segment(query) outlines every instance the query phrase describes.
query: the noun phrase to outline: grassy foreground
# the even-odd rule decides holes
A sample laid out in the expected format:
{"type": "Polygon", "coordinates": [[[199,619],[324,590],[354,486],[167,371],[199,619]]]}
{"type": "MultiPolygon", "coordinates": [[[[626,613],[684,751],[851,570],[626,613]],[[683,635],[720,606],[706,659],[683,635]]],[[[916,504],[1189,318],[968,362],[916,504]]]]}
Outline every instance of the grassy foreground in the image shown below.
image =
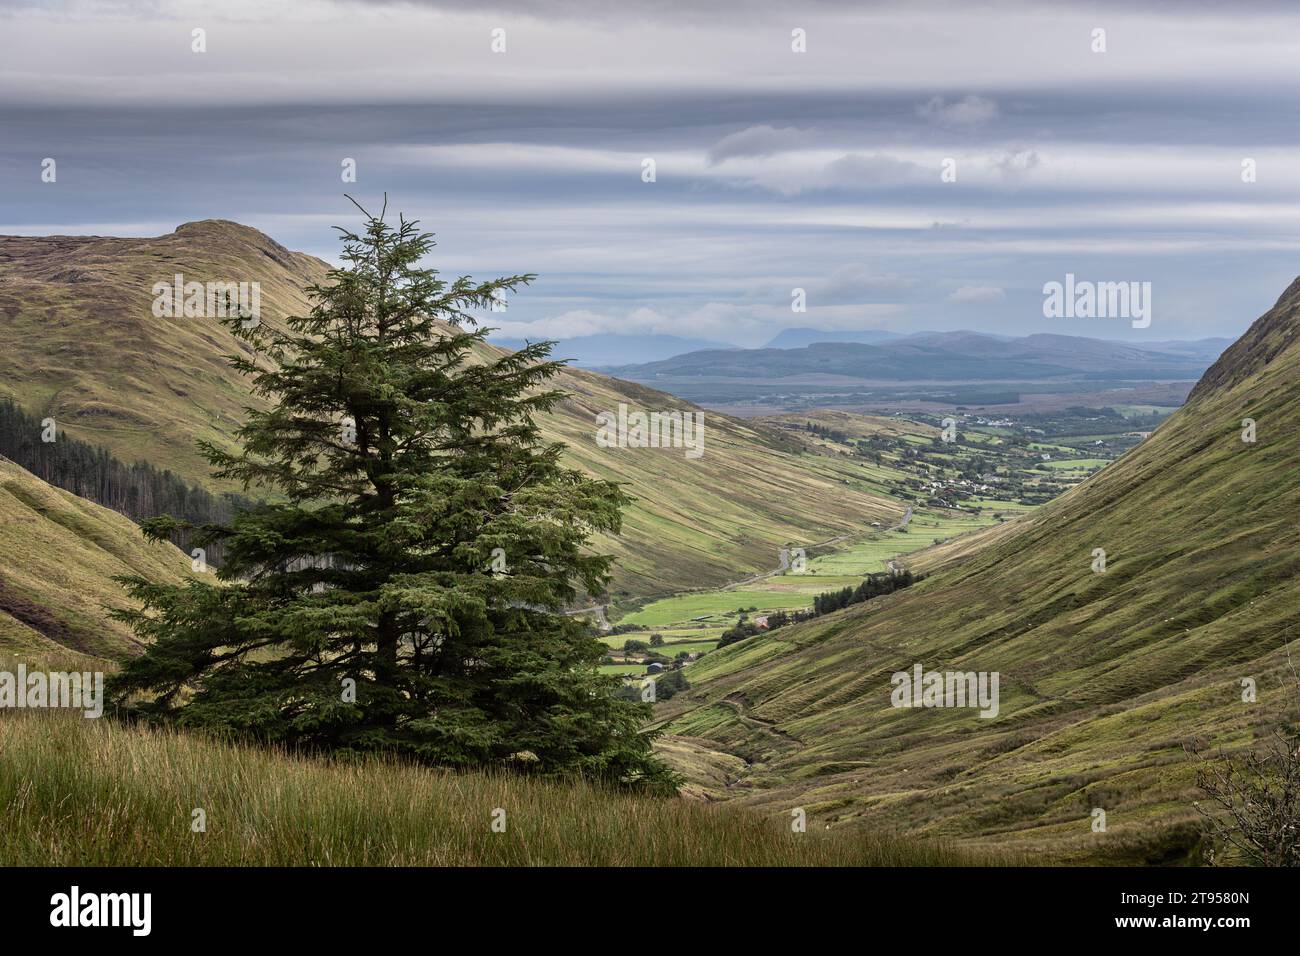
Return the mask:
{"type": "Polygon", "coordinates": [[[957,865],[986,862],[936,844],[903,843],[856,830],[790,833],[788,823],[752,811],[685,800],[634,797],[583,784],[547,783],[503,775],[446,773],[376,760],[346,764],[300,758],[249,747],[231,746],[189,735],[131,727],[54,712],[8,712],[0,723],[0,865],[203,865],[556,865],[705,865],[788,866],[957,865]],[[191,831],[193,809],[206,811],[206,833],[191,831]],[[505,809],[506,832],[492,832],[493,810],[505,809]]]}

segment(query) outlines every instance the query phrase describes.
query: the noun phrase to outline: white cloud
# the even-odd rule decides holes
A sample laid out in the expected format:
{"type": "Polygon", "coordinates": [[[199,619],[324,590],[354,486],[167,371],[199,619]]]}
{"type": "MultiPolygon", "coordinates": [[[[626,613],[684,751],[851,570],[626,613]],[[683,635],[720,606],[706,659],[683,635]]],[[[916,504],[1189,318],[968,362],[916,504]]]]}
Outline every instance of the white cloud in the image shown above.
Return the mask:
{"type": "Polygon", "coordinates": [[[988,285],[966,285],[958,288],[947,296],[948,301],[965,304],[989,304],[1004,301],[1006,292],[1001,287],[988,285]]]}
{"type": "MultiPolygon", "coordinates": [[[[630,93],[687,96],[698,103],[709,95],[849,93],[930,95],[939,75],[959,77],[964,88],[991,91],[1008,103],[1028,87],[1142,91],[1144,83],[1283,92],[1295,87],[1293,19],[1283,8],[1259,11],[1201,6],[1177,18],[1160,9],[1113,14],[1125,39],[1100,58],[1088,50],[1094,14],[1059,6],[1046,15],[1025,15],[1022,3],[1006,2],[992,15],[981,5],[860,4],[854,9],[810,10],[802,20],[813,52],[801,57],[789,52],[789,14],[782,3],[740,14],[720,5],[715,28],[698,28],[684,3],[679,13],[655,16],[654,6],[606,4],[567,18],[552,11],[509,14],[509,53],[492,57],[487,33],[504,19],[499,9],[443,10],[311,0],[246,0],[220,5],[159,0],[78,5],[73,12],[33,3],[4,16],[5,48],[0,98],[17,104],[127,102],[150,104],[324,103],[499,102],[504,95],[525,103],[585,102],[630,93]],[[209,53],[202,59],[189,53],[189,31],[200,19],[209,31],[209,53]]],[[[981,95],[933,99],[921,107],[930,118],[960,127],[983,124],[997,114],[997,102],[981,95]]]]}
{"type": "MultiPolygon", "coordinates": [[[[988,190],[1072,194],[1105,191],[1145,195],[1168,194],[1181,202],[1191,192],[1222,196],[1226,188],[1240,191],[1241,147],[1205,146],[1192,150],[1176,145],[1131,144],[1120,151],[1108,144],[1063,139],[1032,147],[1014,143],[989,143],[963,151],[901,144],[882,152],[859,148],[857,136],[847,135],[833,148],[831,133],[822,133],[817,148],[794,148],[794,137],[785,137],[785,147],[760,155],[757,146],[727,150],[725,161],[715,161],[715,148],[675,145],[634,151],[578,145],[501,141],[436,145],[387,145],[382,155],[385,165],[434,169],[510,172],[520,177],[608,176],[639,185],[642,159],[653,157],[661,182],[693,181],[791,196],[822,190],[873,192],[885,187],[937,184],[944,159],[955,159],[959,184],[988,190]]],[[[1285,145],[1254,148],[1249,153],[1258,163],[1260,181],[1251,185],[1251,194],[1300,195],[1300,180],[1277,174],[1297,164],[1300,147],[1285,145]]],[[[947,203],[949,191],[937,191],[934,201],[947,203]]]]}
{"type": "Polygon", "coordinates": [[[823,279],[807,283],[808,296],[813,305],[831,305],[863,303],[878,297],[896,297],[915,286],[915,280],[895,274],[880,274],[865,266],[852,264],[836,268],[823,279]]]}
{"type": "Polygon", "coordinates": [[[648,307],[641,307],[625,313],[603,312],[581,309],[524,322],[499,322],[494,319],[487,324],[500,329],[502,336],[561,339],[594,335],[672,334],[724,341],[734,341],[759,337],[768,326],[757,317],[762,308],[710,301],[701,307],[670,314],[648,307]]]}
{"type": "Polygon", "coordinates": [[[707,162],[710,167],[734,157],[763,156],[808,146],[809,132],[793,127],[775,128],[769,125],[759,125],[750,127],[722,138],[708,151],[707,162]]]}
{"type": "Polygon", "coordinates": [[[1000,159],[994,162],[995,167],[1009,180],[1017,180],[1040,165],[1040,158],[1036,150],[1030,149],[1019,149],[1021,150],[1010,151],[1000,159]]]}
{"type": "Polygon", "coordinates": [[[768,303],[709,302],[699,307],[683,307],[676,310],[642,307],[624,313],[579,309],[528,321],[498,321],[494,315],[485,324],[497,330],[500,337],[539,339],[564,339],[596,335],[610,336],[660,334],[683,336],[747,347],[760,346],[782,329],[808,323],[819,328],[850,330],[879,327],[881,322],[901,317],[905,312],[901,305],[883,303],[818,305],[810,300],[808,313],[791,313],[789,295],[784,289],[768,303]]]}

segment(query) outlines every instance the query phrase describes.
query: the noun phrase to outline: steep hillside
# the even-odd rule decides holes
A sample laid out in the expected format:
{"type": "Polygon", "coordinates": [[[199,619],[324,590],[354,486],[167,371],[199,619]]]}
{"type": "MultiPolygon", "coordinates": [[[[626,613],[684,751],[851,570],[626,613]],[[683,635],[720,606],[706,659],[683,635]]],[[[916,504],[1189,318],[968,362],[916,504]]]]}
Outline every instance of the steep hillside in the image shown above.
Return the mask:
{"type": "Polygon", "coordinates": [[[136,239],[92,237],[0,237],[0,389],[32,413],[54,418],[68,434],[104,446],[125,461],[146,460],[195,480],[207,479],[207,467],[194,448],[197,437],[220,442],[237,428],[247,401],[246,387],[227,367],[224,356],[238,350],[239,342],[215,319],[153,316],[153,285],[182,273],[187,281],[259,281],[263,320],[271,323],[308,307],[300,287],[324,276],[325,264],[307,255],[292,252],[253,229],[222,220],[184,224],[167,236],[136,239]]]}
{"type": "Polygon", "coordinates": [[[543,423],[546,436],[567,443],[571,462],[594,475],[626,483],[635,501],[625,513],[622,534],[599,545],[616,556],[615,590],[638,594],[660,593],[684,588],[713,586],[777,568],[780,548],[788,544],[809,544],[868,530],[872,521],[895,523],[906,509],[898,501],[860,490],[864,474],[858,463],[805,452],[775,429],[710,412],[705,414],[705,453],[697,459],[688,458],[681,449],[612,449],[595,445],[596,414],[617,411],[620,402],[645,411],[699,410],[696,406],[655,390],[580,370],[568,370],[557,384],[572,395],[543,423]]]}
{"type": "Polygon", "coordinates": [[[112,580],[113,575],[139,574],[161,582],[177,582],[190,573],[190,561],[173,546],[147,542],[134,524],[116,513],[45,484],[6,459],[0,457],[0,651],[28,656],[66,650],[111,659],[133,651],[138,645],[130,630],[109,618],[105,606],[123,608],[129,605],[121,586],[112,580]]]}
{"type": "Polygon", "coordinates": [[[1208,370],[1189,395],[1189,401],[1216,391],[1223,391],[1263,371],[1267,365],[1294,347],[1300,328],[1294,318],[1300,306],[1300,279],[1296,279],[1283,294],[1274,308],[1260,318],[1242,338],[1228,347],[1217,362],[1208,370]]]}
{"type": "Polygon", "coordinates": [[[1278,720],[1300,718],[1300,689],[1285,648],[1300,634],[1300,450],[1295,437],[1300,428],[1300,286],[1298,282],[1206,374],[1190,403],[1129,454],[1031,517],[988,533],[984,548],[948,548],[942,555],[907,559],[932,575],[911,589],[826,617],[741,641],[687,668],[694,689],[663,705],[678,763],[711,795],[779,809],[800,804],[820,821],[952,836],[985,845],[1017,842],[1050,859],[1170,860],[1182,858],[1194,845],[1193,768],[1183,749],[1189,741],[1242,747],[1278,720]],[[968,709],[891,707],[891,675],[919,664],[925,669],[1000,673],[1000,713],[989,720],[968,709]],[[717,751],[742,756],[747,763],[719,784],[717,751]],[[1242,418],[1257,422],[1257,442],[1242,442],[1242,418]],[[1242,679],[1257,682],[1258,702],[1243,703],[1242,679]],[[1106,811],[1107,832],[1092,832],[1092,810],[1106,811]],[[1092,570],[1097,547],[1108,555],[1104,574],[1092,570]],[[697,768],[715,768],[712,782],[697,768]]]}
{"type": "MultiPolygon", "coordinates": [[[[241,346],[215,318],[157,318],[151,313],[153,284],[181,273],[192,281],[258,281],[262,288],[262,320],[271,323],[308,308],[300,287],[324,277],[325,262],[289,251],[255,230],[227,221],[187,223],[168,236],[146,239],[0,237],[0,389],[33,414],[53,417],[69,435],[104,446],[123,461],[142,459],[218,490],[234,490],[212,483],[194,445],[198,438],[227,443],[251,400],[244,383],[226,367],[224,356],[241,346]]],[[[645,412],[695,409],[681,400],[646,387],[575,369],[564,372],[557,386],[574,394],[542,424],[548,437],[569,443],[572,461],[593,474],[626,482],[635,500],[620,539],[600,543],[618,557],[616,589],[639,595],[723,583],[776,567],[781,546],[812,543],[867,528],[871,521],[896,521],[904,509],[894,501],[859,489],[853,464],[805,453],[776,430],[707,412],[703,457],[687,458],[682,449],[604,449],[596,446],[597,413],[618,411],[620,403],[645,412]]]]}

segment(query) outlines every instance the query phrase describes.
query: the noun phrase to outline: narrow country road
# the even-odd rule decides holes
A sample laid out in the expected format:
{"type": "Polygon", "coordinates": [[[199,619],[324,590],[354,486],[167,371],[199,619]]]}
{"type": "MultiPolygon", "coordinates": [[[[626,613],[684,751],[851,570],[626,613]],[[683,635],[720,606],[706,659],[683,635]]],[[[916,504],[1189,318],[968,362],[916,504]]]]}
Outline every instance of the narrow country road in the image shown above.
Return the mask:
{"type": "Polygon", "coordinates": [[[594,616],[597,629],[602,632],[609,632],[612,628],[608,621],[606,614],[607,604],[601,604],[567,611],[564,613],[569,616],[576,616],[590,614],[594,616]]]}

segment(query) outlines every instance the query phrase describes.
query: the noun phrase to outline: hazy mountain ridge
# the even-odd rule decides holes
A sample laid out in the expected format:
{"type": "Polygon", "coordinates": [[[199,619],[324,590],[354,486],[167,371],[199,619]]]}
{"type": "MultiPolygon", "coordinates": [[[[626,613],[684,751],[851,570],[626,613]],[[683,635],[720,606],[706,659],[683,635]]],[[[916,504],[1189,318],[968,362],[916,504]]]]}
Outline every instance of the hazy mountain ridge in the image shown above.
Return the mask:
{"type": "Polygon", "coordinates": [[[784,329],[761,347],[768,349],[783,349],[802,348],[817,342],[847,342],[871,344],[893,340],[904,337],[903,333],[884,330],[840,331],[801,327],[784,329]]]}
{"type": "Polygon", "coordinates": [[[793,349],[703,350],[660,361],[610,368],[610,373],[641,381],[711,378],[784,377],[813,374],[835,374],[864,380],[927,381],[950,379],[967,381],[1084,379],[1097,378],[1195,379],[1213,359],[1193,342],[1180,351],[1167,351],[1090,338],[1043,332],[1016,338],[961,331],[917,334],[873,343],[819,341],[793,349]]]}

